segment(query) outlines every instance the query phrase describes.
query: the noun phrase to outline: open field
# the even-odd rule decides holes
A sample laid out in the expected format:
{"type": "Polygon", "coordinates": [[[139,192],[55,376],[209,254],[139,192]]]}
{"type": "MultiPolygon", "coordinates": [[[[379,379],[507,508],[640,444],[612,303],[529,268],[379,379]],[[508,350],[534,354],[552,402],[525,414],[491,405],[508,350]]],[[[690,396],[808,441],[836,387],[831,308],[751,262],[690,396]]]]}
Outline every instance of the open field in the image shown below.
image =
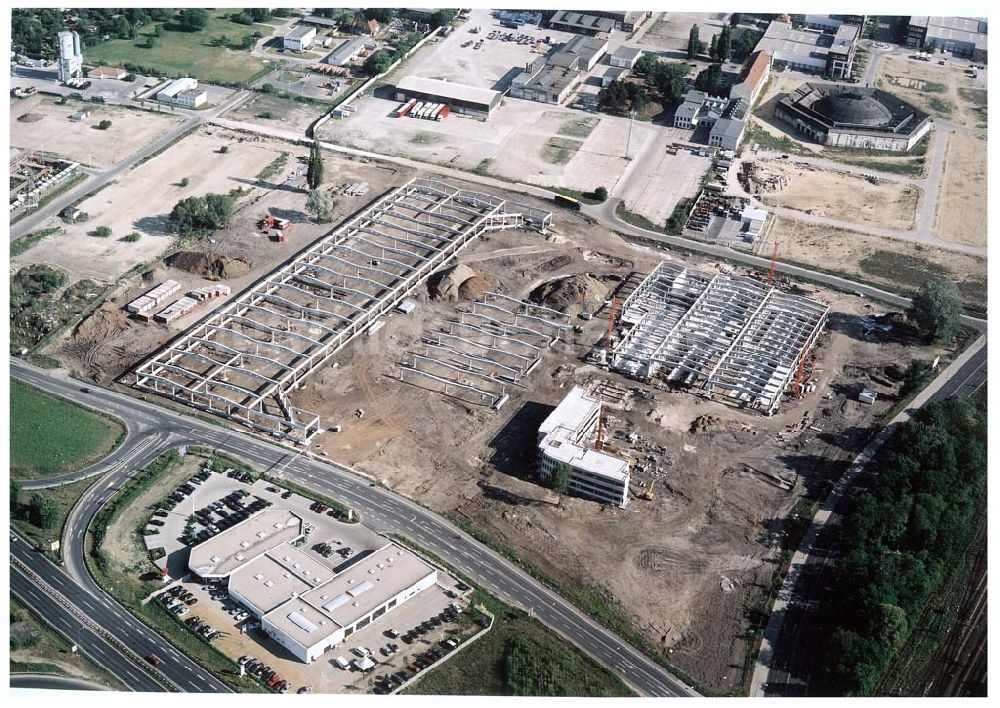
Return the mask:
{"type": "Polygon", "coordinates": [[[486,608],[495,615],[494,625],[486,635],[438,668],[421,677],[417,684],[404,693],[416,695],[461,695],[605,697],[634,695],[617,677],[526,614],[480,591],[475,591],[472,600],[486,608]]]}
{"type": "Polygon", "coordinates": [[[18,600],[12,597],[10,601],[11,636],[10,673],[42,673],[73,677],[93,682],[117,690],[125,690],[120,682],[81,653],[71,652],[70,641],[54,631],[35,614],[18,600]]]}
{"type": "Polygon", "coordinates": [[[779,259],[843,274],[850,278],[883,285],[909,293],[915,291],[924,280],[935,275],[944,275],[956,281],[968,304],[986,307],[986,259],[924,246],[915,243],[866,235],[842,229],[812,225],[778,216],[760,252],[769,253],[775,238],[780,242],[779,259]]]}
{"type": "Polygon", "coordinates": [[[657,51],[671,59],[687,59],[686,49],[691,27],[697,23],[699,27],[700,38],[707,43],[712,34],[717,34],[721,29],[724,13],[672,13],[664,13],[647,31],[638,44],[646,51],[657,51]]]}
{"type": "Polygon", "coordinates": [[[986,139],[965,133],[951,132],[948,138],[945,167],[941,183],[934,223],[934,230],[941,238],[961,243],[982,246],[987,246],[987,150],[986,139]]]}
{"type": "Polygon", "coordinates": [[[11,379],[10,401],[11,409],[17,413],[10,418],[10,474],[19,479],[35,479],[82,468],[104,457],[114,448],[125,431],[119,423],[33,388],[15,379],[11,379]]]}
{"type": "Polygon", "coordinates": [[[304,130],[323,113],[322,109],[312,104],[296,101],[290,98],[283,98],[275,94],[267,94],[257,93],[249,100],[240,105],[237,109],[226,114],[226,117],[235,120],[291,129],[304,130]]]}
{"type": "MultiPolygon", "coordinates": [[[[268,67],[262,60],[253,56],[247,51],[210,46],[211,39],[224,35],[234,44],[240,44],[244,38],[258,31],[267,36],[273,31],[272,27],[260,24],[242,25],[229,20],[224,16],[236,11],[232,8],[209,10],[210,18],[205,28],[196,32],[184,32],[174,23],[165,23],[166,32],[156,40],[155,47],[145,46],[146,38],[137,36],[136,40],[111,40],[86,49],[87,62],[118,66],[128,63],[156,70],[163,74],[176,77],[191,76],[207,83],[233,83],[250,81],[268,67]]],[[[144,36],[153,33],[153,24],[140,28],[139,33],[144,36]]]]}
{"type": "Polygon", "coordinates": [[[936,61],[924,62],[895,56],[884,59],[875,82],[876,87],[887,91],[925,111],[933,117],[968,127],[986,128],[985,102],[986,94],[985,86],[963,73],[969,63],[959,60],[950,60],[946,66],[937,65],[936,61]]]}
{"type": "MultiPolygon", "coordinates": [[[[110,283],[137,265],[157,258],[173,245],[176,236],[168,229],[167,218],[176,203],[185,197],[227,192],[233,189],[251,188],[254,197],[262,191],[252,178],[281,153],[275,148],[263,147],[250,140],[241,141],[209,130],[202,130],[185,138],[81,203],[79,207],[91,217],[86,222],[65,224],[61,234],[44,240],[14,260],[17,264],[46,263],[66,271],[71,279],[88,278],[110,283]],[[113,230],[110,238],[99,238],[91,235],[101,225],[113,230]],[[140,233],[139,241],[125,243],[119,239],[132,232],[140,233]],[[223,144],[230,146],[226,155],[216,152],[223,144]],[[180,180],[186,177],[190,181],[186,187],[180,186],[180,180]]],[[[63,223],[56,218],[51,223],[63,223]]]]}
{"type": "MultiPolygon", "coordinates": [[[[185,292],[218,280],[230,286],[234,295],[312,241],[330,231],[331,225],[314,224],[304,210],[306,194],[300,187],[303,178],[293,176],[307,150],[276,141],[252,140],[218,129],[196,133],[131,173],[141,177],[146,190],[157,184],[157,191],[138,200],[142,187],[117,184],[94,196],[96,202],[115,194],[113,202],[102,206],[107,209],[117,208],[140,225],[160,223],[179,198],[246,187],[252,191],[238,202],[231,226],[196,244],[184,245],[183,260],[171,266],[156,258],[175,249],[173,235],[144,236],[135,244],[91,237],[83,230],[104,223],[93,218],[85,225],[65,226],[78,229],[72,248],[83,248],[96,241],[111,252],[101,260],[78,261],[67,257],[65,265],[76,278],[84,267],[115,277],[122,275],[128,262],[148,264],[148,279],[132,273],[111,292],[109,299],[92,315],[47,348],[47,353],[87,376],[106,381],[116,377],[172,337],[228,300],[224,298],[201,304],[192,312],[167,325],[141,322],[128,318],[120,308],[168,277],[180,281],[185,292]],[[284,244],[273,242],[258,230],[257,221],[267,212],[294,222],[284,244]],[[289,155],[277,173],[263,182],[254,179],[284,153],[289,155]],[[122,264],[120,250],[144,246],[148,249],[122,264]],[[213,152],[224,143],[231,149],[224,156],[213,152]],[[179,188],[177,180],[188,175],[189,187],[179,188]],[[190,167],[200,159],[205,165],[199,171],[190,167]]],[[[372,196],[408,179],[408,173],[397,168],[363,163],[329,155],[325,156],[326,189],[338,190],[350,182],[369,182],[372,196]]],[[[41,262],[62,259],[59,245],[67,236],[54,234],[23,255],[41,262]]],[[[359,209],[367,199],[334,194],[333,224],[359,209]]]]}
{"type": "Polygon", "coordinates": [[[765,203],[839,220],[893,229],[910,230],[913,225],[921,190],[908,184],[883,180],[875,183],[855,174],[827,170],[792,160],[764,160],[756,163],[770,176],[780,176],[786,178],[786,187],[774,192],[766,192],[760,196],[765,203]]]}
{"type": "Polygon", "coordinates": [[[145,145],[153,141],[181,122],[182,118],[103,104],[86,103],[72,100],[61,106],[52,96],[37,94],[26,99],[11,99],[11,146],[25,150],[32,150],[57,155],[93,167],[108,168],[120,162],[145,145]],[[90,116],[78,122],[70,121],[68,117],[84,106],[91,111],[90,116]],[[95,127],[103,120],[111,120],[111,128],[100,130],[95,127]]]}

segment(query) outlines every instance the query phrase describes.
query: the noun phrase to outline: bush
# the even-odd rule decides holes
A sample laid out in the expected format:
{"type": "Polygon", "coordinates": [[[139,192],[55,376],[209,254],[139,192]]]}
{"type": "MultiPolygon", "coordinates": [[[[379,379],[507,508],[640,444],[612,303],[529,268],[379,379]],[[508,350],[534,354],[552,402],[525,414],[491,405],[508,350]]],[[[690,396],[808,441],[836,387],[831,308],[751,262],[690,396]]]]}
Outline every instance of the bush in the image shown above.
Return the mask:
{"type": "Polygon", "coordinates": [[[138,232],[131,232],[122,238],[122,241],[127,242],[137,242],[141,237],[138,232]]]}
{"type": "Polygon", "coordinates": [[[101,130],[106,130],[112,126],[112,121],[105,119],[101,120],[97,127],[101,130]]]}
{"type": "Polygon", "coordinates": [[[205,235],[215,230],[227,227],[231,220],[234,197],[229,195],[209,194],[200,197],[187,197],[176,204],[168,218],[171,226],[178,234],[200,236],[205,235]]]}
{"type": "Polygon", "coordinates": [[[594,198],[601,202],[607,201],[608,196],[608,192],[606,188],[602,186],[598,186],[593,192],[594,198]]]}
{"type": "Polygon", "coordinates": [[[31,523],[39,528],[46,530],[54,528],[59,516],[59,509],[55,502],[50,498],[40,493],[34,493],[29,501],[28,506],[29,519],[31,523]]]}
{"type": "Polygon", "coordinates": [[[272,111],[269,110],[258,113],[256,117],[263,119],[275,119],[275,115],[272,111]]]}
{"type": "Polygon", "coordinates": [[[188,186],[189,184],[189,179],[188,177],[184,177],[179,181],[178,185],[183,188],[188,186]]]}
{"type": "Polygon", "coordinates": [[[229,148],[227,145],[223,145],[218,149],[218,153],[221,154],[225,154],[229,152],[229,148]]]}
{"type": "Polygon", "coordinates": [[[105,238],[112,236],[112,228],[105,226],[100,226],[95,229],[94,235],[98,237],[105,238]]]}

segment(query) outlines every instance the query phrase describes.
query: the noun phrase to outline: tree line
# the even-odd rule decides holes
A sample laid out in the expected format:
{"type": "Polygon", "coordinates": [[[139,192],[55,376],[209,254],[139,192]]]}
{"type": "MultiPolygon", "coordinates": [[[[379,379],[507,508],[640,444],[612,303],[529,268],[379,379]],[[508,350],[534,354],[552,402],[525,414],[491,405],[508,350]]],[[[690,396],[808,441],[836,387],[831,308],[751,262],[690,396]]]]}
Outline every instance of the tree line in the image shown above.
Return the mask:
{"type": "Polygon", "coordinates": [[[985,395],[966,399],[952,398],[923,408],[895,432],[874,462],[877,472],[871,490],[858,495],[854,509],[845,520],[842,536],[842,559],[838,565],[832,599],[821,611],[821,623],[830,629],[824,650],[821,654],[818,690],[824,695],[870,695],[891,660],[912,633],[929,598],[956,565],[979,527],[978,509],[985,498],[987,466],[987,412],[985,395]]]}

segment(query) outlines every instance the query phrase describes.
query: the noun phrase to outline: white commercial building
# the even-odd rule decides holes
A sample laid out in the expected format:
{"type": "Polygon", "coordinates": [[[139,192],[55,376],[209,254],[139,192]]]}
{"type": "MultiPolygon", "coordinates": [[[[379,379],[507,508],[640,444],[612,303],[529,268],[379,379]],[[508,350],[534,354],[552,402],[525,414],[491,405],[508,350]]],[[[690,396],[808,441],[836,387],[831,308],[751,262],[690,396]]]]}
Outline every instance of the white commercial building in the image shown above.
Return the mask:
{"type": "Polygon", "coordinates": [[[621,507],[627,505],[630,476],[629,463],[625,460],[588,446],[589,440],[596,431],[601,412],[601,401],[579,387],[574,387],[540,426],[538,431],[539,475],[544,480],[550,479],[559,464],[570,466],[571,472],[567,490],[576,495],[596,501],[621,507]]]}
{"type": "Polygon", "coordinates": [[[282,47],[287,50],[301,51],[306,49],[311,45],[317,34],[315,28],[299,25],[282,37],[282,47]]]}
{"type": "Polygon", "coordinates": [[[294,545],[304,538],[303,519],[291,511],[272,508],[264,511],[192,548],[188,568],[201,579],[228,580],[228,594],[261,621],[262,630],[303,662],[308,663],[437,582],[437,570],[410,552],[390,542],[338,573],[316,556],[294,545]]]}
{"type": "Polygon", "coordinates": [[[81,78],[83,73],[82,67],[83,61],[80,37],[75,31],[62,31],[57,34],[57,61],[58,79],[64,82],[76,78],[81,78]]]}
{"type": "Polygon", "coordinates": [[[198,89],[198,80],[190,77],[177,79],[156,93],[156,99],[161,102],[170,103],[187,107],[196,108],[207,102],[207,93],[202,89],[198,89]]]}

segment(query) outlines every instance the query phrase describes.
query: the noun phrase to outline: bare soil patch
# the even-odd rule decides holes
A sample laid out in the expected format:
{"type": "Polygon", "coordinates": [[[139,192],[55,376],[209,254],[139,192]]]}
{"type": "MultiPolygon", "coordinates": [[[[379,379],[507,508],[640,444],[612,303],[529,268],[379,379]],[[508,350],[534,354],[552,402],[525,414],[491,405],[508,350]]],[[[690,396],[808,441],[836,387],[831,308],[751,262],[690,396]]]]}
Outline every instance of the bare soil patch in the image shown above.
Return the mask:
{"type": "Polygon", "coordinates": [[[981,246],[987,246],[987,148],[986,139],[965,133],[954,132],[949,135],[943,175],[939,192],[934,224],[934,231],[942,238],[960,243],[981,246]]]}
{"type": "Polygon", "coordinates": [[[935,117],[968,127],[985,127],[985,90],[977,86],[974,81],[965,71],[968,64],[957,60],[950,61],[945,67],[933,62],[923,62],[908,60],[901,57],[886,57],[881,64],[875,83],[876,87],[890,92],[935,117]]]}

